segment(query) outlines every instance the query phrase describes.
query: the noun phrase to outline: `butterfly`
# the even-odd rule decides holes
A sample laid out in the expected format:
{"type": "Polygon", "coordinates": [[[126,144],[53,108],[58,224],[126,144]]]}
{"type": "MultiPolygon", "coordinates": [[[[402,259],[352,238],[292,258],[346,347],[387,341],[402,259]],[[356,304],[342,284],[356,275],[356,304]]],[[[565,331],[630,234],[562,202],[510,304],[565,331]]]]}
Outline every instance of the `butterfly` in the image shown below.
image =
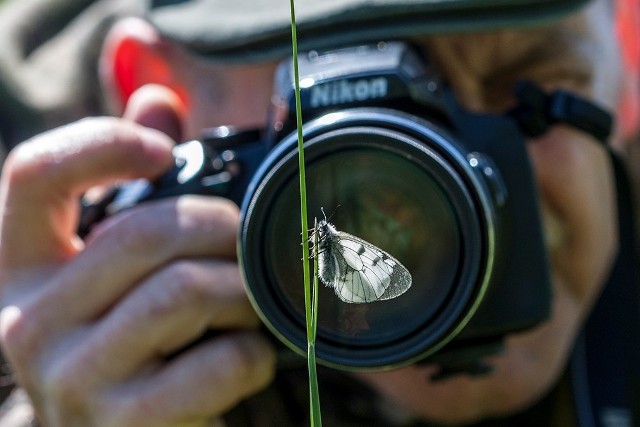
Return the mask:
{"type": "Polygon", "coordinates": [[[412,283],[412,277],[408,270],[396,259],[378,247],[358,237],[338,230],[325,219],[319,222],[316,231],[318,235],[318,263],[319,277],[326,286],[333,288],[337,296],[343,301],[349,303],[367,303],[395,298],[408,290],[412,283]]]}

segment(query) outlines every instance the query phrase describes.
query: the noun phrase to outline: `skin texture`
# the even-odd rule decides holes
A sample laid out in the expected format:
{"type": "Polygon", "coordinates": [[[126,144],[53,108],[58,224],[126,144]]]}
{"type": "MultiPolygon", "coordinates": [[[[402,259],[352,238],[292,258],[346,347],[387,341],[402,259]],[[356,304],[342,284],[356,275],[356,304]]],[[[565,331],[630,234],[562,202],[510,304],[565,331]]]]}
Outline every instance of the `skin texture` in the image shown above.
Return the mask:
{"type": "MultiPolygon", "coordinates": [[[[235,259],[235,238],[239,220],[238,209],[224,199],[184,197],[147,204],[104,221],[82,242],[75,234],[78,217],[78,197],[87,190],[126,179],[158,176],[170,167],[172,142],[197,136],[201,128],[224,124],[244,126],[263,125],[267,120],[275,64],[225,67],[189,55],[183,48],[161,38],[143,21],[130,20],[117,24],[106,43],[101,65],[105,85],[115,109],[122,108],[122,118],[88,118],[33,138],[8,155],[0,185],[0,283],[3,309],[0,314],[0,338],[20,381],[29,394],[39,418],[49,426],[122,425],[147,426],[204,425],[263,387],[274,377],[274,351],[256,329],[259,323],[244,293],[235,259]],[[114,66],[129,54],[139,59],[127,77],[135,90],[123,99],[122,78],[114,66]],[[168,358],[208,328],[226,331],[215,339],[168,358]],[[166,76],[150,75],[149,68],[164,63],[171,72],[166,76]]],[[[528,146],[542,200],[554,282],[553,314],[549,321],[531,331],[508,337],[506,354],[494,358],[496,374],[478,379],[460,376],[436,385],[424,379],[438,367],[410,367],[389,372],[357,375],[415,415],[446,422],[464,422],[508,414],[532,404],[559,378],[575,336],[600,290],[616,249],[614,194],[610,167],[604,149],[587,135],[559,125],[528,146]]],[[[427,38],[419,40],[469,109],[500,111],[513,102],[506,88],[518,77],[532,77],[548,88],[568,87],[607,105],[615,105],[615,88],[605,91],[603,80],[615,77],[615,69],[603,69],[600,59],[611,51],[610,29],[595,6],[563,23],[541,29],[427,38]]]]}

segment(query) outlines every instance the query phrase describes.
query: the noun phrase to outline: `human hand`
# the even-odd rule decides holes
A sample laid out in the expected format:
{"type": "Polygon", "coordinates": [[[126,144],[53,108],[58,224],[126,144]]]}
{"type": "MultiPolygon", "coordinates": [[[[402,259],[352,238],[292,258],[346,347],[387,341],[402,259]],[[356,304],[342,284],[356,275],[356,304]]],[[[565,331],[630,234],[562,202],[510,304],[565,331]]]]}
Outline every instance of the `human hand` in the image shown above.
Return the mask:
{"type": "Polygon", "coordinates": [[[87,119],[31,139],[9,155],[3,173],[0,200],[0,286],[2,293],[0,332],[3,348],[15,370],[20,384],[27,390],[40,420],[47,425],[136,425],[200,425],[230,408],[239,400],[263,387],[272,376],[274,361],[273,351],[254,328],[259,323],[244,293],[234,256],[239,210],[227,200],[185,197],[146,204],[108,219],[98,225],[83,243],[76,235],[80,195],[92,186],[113,184],[116,180],[157,177],[172,165],[171,140],[164,134],[132,122],[141,122],[176,135],[176,107],[167,94],[156,90],[136,97],[125,116],[131,120],[105,118],[87,119]],[[168,358],[210,328],[225,331],[215,338],[168,358]]]}

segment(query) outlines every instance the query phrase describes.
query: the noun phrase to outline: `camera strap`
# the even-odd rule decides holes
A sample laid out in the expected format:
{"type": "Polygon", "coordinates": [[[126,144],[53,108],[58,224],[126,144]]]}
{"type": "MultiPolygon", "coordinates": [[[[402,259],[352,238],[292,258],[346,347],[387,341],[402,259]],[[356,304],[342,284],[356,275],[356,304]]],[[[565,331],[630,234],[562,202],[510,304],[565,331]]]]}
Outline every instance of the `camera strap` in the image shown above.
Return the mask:
{"type": "Polygon", "coordinates": [[[547,132],[552,125],[559,124],[567,124],[588,133],[605,145],[611,132],[613,121],[612,117],[608,112],[592,103],[568,91],[558,90],[549,94],[533,82],[526,80],[516,82],[515,93],[519,105],[509,113],[516,121],[525,135],[532,137],[538,137],[547,132]]]}
{"type": "Polygon", "coordinates": [[[619,252],[609,278],[576,344],[570,362],[570,368],[578,425],[582,427],[613,427],[640,426],[640,262],[636,240],[635,220],[630,183],[623,163],[615,154],[611,153],[615,174],[618,200],[619,232],[619,252]]]}

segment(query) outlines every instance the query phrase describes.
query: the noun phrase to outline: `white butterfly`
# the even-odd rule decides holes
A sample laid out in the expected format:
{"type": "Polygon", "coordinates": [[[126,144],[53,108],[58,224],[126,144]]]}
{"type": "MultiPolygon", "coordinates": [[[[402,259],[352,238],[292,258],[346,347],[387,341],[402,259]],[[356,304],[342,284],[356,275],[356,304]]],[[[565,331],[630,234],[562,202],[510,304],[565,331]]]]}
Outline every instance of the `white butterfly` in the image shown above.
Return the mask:
{"type": "Polygon", "coordinates": [[[319,276],[326,286],[334,288],[337,295],[342,301],[349,303],[366,303],[395,298],[408,290],[412,283],[412,278],[409,272],[402,264],[389,254],[375,246],[353,235],[339,231],[325,219],[320,221],[317,228],[318,236],[318,262],[319,276]]]}

